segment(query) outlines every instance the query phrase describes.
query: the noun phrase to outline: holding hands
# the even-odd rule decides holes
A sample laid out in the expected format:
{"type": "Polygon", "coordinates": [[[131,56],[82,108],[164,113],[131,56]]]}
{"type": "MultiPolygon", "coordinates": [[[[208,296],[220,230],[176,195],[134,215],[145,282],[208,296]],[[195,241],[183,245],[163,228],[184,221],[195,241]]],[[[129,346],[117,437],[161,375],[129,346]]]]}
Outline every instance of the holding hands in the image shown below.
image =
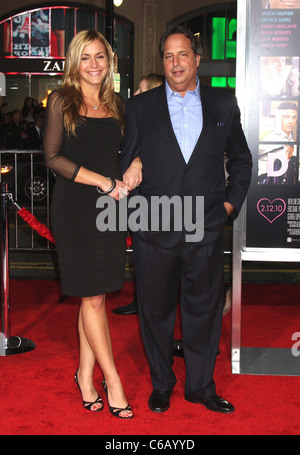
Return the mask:
{"type": "Polygon", "coordinates": [[[107,177],[105,182],[102,185],[100,189],[98,186],[98,192],[101,194],[108,195],[118,201],[128,195],[130,191],[138,187],[142,180],[142,165],[141,161],[138,156],[131,164],[124,174],[123,177],[123,181],[118,180],[107,177]]]}
{"type": "Polygon", "coordinates": [[[142,181],[143,176],[142,171],[142,163],[139,157],[138,157],[134,159],[129,167],[125,172],[123,176],[123,182],[128,188],[130,192],[132,190],[139,186],[142,181]]]}

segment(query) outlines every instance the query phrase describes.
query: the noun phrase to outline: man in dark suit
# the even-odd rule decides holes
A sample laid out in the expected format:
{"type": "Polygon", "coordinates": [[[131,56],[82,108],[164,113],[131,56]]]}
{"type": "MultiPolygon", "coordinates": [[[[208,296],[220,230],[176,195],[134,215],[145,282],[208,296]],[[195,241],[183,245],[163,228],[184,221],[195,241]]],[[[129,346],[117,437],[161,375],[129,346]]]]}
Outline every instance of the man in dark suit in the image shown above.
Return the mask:
{"type": "Polygon", "coordinates": [[[44,116],[38,113],[35,117],[35,124],[31,127],[29,128],[28,135],[29,147],[27,148],[33,149],[37,149],[41,150],[43,147],[43,134],[44,116]]]}
{"type": "Polygon", "coordinates": [[[121,165],[124,172],[124,181],[132,182],[125,171],[133,160],[139,156],[143,167],[143,180],[137,190],[140,197],[147,201],[149,212],[144,215],[150,226],[133,232],[133,247],[137,294],[142,335],[149,363],[153,390],[147,404],[153,412],[164,412],[169,408],[171,396],[176,380],[172,367],[173,360],[172,349],[179,283],[183,341],[186,369],[185,400],[202,404],[212,411],[227,413],[234,411],[234,407],[227,401],[217,395],[213,375],[221,330],[223,303],[223,232],[228,216],[237,216],[245,198],[251,179],[252,159],[240,123],[240,114],[235,97],[225,92],[200,85],[197,76],[197,68],[200,62],[200,46],[195,35],[181,27],[174,27],[161,38],[160,48],[166,81],[164,85],[134,97],[128,101],[126,113],[126,131],[121,152],[121,165]],[[150,203],[164,196],[168,198],[179,197],[183,206],[188,197],[192,198],[192,206],[187,206],[187,216],[191,216],[192,223],[183,225],[183,229],[178,229],[178,204],[170,215],[170,227],[150,228],[154,215],[150,203]],[[226,188],[224,166],[224,154],[228,156],[227,167],[229,182],[226,188]],[[199,203],[199,196],[204,198],[204,209],[199,203]],[[204,236],[200,229],[204,223],[204,236]],[[191,224],[195,230],[192,235],[191,224]]]}

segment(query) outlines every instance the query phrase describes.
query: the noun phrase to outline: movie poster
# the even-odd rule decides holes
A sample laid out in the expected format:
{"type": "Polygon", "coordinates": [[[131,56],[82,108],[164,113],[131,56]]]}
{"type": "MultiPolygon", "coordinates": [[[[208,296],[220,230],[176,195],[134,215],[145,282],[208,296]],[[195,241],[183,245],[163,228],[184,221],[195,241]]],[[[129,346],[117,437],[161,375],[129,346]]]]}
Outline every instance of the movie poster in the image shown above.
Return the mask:
{"type": "Polygon", "coordinates": [[[249,22],[247,56],[247,101],[246,119],[248,133],[247,140],[253,156],[253,176],[247,199],[247,224],[246,247],[271,248],[300,248],[300,124],[299,110],[300,106],[299,90],[300,56],[300,0],[252,0],[249,4],[249,22]]]}
{"type": "Polygon", "coordinates": [[[12,40],[13,44],[12,49],[12,55],[17,57],[28,56],[29,54],[29,13],[24,13],[26,14],[21,14],[13,17],[12,22],[12,40]]]}
{"type": "Polygon", "coordinates": [[[49,9],[44,9],[40,10],[34,11],[31,14],[31,56],[47,57],[50,55],[49,36],[49,9]]]}
{"type": "Polygon", "coordinates": [[[3,46],[5,54],[20,57],[34,56],[43,57],[65,57],[65,30],[66,12],[65,8],[56,7],[52,8],[46,8],[14,16],[11,21],[9,20],[4,23],[4,41],[3,46]],[[12,34],[11,31],[11,22],[12,24],[12,34]]]}

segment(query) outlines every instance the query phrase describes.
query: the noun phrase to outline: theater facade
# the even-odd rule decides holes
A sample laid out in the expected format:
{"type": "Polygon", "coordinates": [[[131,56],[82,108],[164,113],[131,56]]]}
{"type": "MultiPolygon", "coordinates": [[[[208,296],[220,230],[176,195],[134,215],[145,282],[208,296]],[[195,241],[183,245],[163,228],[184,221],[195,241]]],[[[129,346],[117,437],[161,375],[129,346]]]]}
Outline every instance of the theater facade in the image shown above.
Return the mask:
{"type": "MultiPolygon", "coordinates": [[[[202,82],[210,85],[223,87],[231,91],[235,89],[236,25],[236,2],[225,3],[184,1],[184,7],[176,1],[150,1],[124,0],[120,7],[113,6],[113,46],[115,53],[115,88],[126,99],[134,93],[140,77],[149,72],[163,72],[157,50],[160,35],[172,24],[182,24],[201,36],[204,51],[199,71],[202,82]]],[[[81,30],[88,29],[95,29],[106,35],[107,1],[77,3],[69,2],[58,4],[57,2],[37,3],[28,9],[28,2],[19,1],[19,9],[5,13],[6,5],[0,5],[0,72],[5,83],[1,93],[2,114],[22,107],[27,97],[31,97],[41,104],[46,105],[47,97],[50,92],[59,86],[64,64],[66,50],[73,36],[81,30]]]]}

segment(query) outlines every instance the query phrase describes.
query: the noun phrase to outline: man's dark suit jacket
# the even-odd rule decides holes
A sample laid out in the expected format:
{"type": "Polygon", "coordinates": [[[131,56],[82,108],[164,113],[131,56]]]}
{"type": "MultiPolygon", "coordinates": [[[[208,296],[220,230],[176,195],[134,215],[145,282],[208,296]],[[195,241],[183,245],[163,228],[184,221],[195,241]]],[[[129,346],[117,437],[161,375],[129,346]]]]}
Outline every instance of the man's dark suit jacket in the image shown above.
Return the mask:
{"type": "MultiPolygon", "coordinates": [[[[143,180],[138,189],[138,194],[150,200],[150,196],[204,196],[204,237],[201,244],[213,243],[223,229],[227,219],[227,213],[223,205],[226,200],[234,206],[233,218],[237,216],[245,199],[251,178],[252,160],[240,122],[240,113],[235,97],[227,92],[204,86],[199,87],[203,113],[203,130],[187,164],[184,159],[172,128],[164,85],[129,99],[126,110],[126,130],[121,153],[121,168],[124,173],[135,157],[140,156],[143,167],[143,180]],[[229,182],[226,186],[224,167],[224,154],[228,157],[226,168],[229,175],[229,182]]],[[[179,232],[149,232],[136,233],[150,243],[172,248],[183,235],[179,232]]]]}
{"type": "Polygon", "coordinates": [[[41,139],[37,130],[35,127],[36,126],[33,126],[29,128],[28,132],[28,136],[29,148],[34,149],[41,149],[42,143],[41,139]]]}

